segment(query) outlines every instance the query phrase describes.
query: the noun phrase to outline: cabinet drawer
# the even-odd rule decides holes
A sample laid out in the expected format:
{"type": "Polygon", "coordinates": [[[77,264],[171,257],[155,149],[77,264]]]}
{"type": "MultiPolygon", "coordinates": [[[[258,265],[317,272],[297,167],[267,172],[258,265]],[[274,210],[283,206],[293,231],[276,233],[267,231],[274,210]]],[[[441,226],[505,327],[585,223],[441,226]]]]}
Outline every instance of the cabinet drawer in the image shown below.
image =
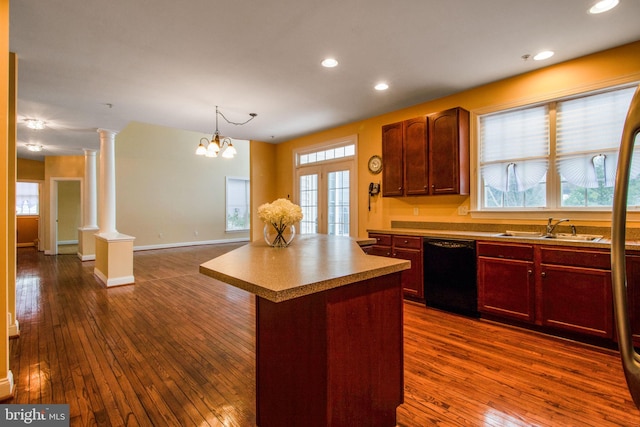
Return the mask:
{"type": "Polygon", "coordinates": [[[376,239],[376,245],[381,246],[391,246],[392,242],[392,235],[378,234],[371,233],[368,237],[376,239]]]}
{"type": "Polygon", "coordinates": [[[482,256],[498,258],[526,260],[533,260],[533,245],[517,244],[506,244],[496,243],[478,242],[477,247],[477,252],[478,256],[482,256]]]}
{"type": "Polygon", "coordinates": [[[571,248],[541,247],[540,251],[541,257],[541,263],[546,264],[557,264],[565,266],[571,266],[597,269],[610,270],[611,266],[610,253],[603,251],[578,250],[575,248],[571,248]]]}
{"type": "Polygon", "coordinates": [[[403,248],[418,249],[418,250],[422,249],[422,243],[423,239],[422,237],[408,236],[393,236],[393,246],[396,248],[403,248]]]}

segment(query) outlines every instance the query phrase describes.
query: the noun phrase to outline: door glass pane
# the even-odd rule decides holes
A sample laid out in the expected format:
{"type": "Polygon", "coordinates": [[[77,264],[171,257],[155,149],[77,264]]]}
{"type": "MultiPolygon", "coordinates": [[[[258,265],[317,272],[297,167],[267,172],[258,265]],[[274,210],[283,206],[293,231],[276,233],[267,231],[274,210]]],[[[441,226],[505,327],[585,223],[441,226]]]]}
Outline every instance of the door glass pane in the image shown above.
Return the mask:
{"type": "Polygon", "coordinates": [[[300,206],[304,217],[300,223],[300,234],[314,234],[318,233],[318,174],[312,174],[300,176],[300,206]]]}
{"type": "Polygon", "coordinates": [[[349,181],[349,170],[333,172],[328,173],[328,234],[332,235],[349,236],[349,199],[350,201],[349,192],[350,188],[349,181]]]}

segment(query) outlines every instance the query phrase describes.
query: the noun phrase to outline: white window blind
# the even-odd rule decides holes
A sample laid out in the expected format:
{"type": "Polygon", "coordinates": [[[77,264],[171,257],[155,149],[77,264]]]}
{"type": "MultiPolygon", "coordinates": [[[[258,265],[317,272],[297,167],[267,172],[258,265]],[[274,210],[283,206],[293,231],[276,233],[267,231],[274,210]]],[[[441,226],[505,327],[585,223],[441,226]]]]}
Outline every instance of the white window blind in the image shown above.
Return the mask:
{"type": "MultiPolygon", "coordinates": [[[[576,186],[585,188],[610,187],[614,185],[618,156],[618,151],[625,119],[635,87],[619,90],[558,102],[557,109],[556,153],[557,170],[565,180],[576,186]]],[[[638,161],[631,167],[634,177],[639,174],[638,161]]]]}
{"type": "Polygon", "coordinates": [[[16,182],[16,211],[17,215],[39,215],[39,184],[31,182],[16,182]]]}
{"type": "Polygon", "coordinates": [[[480,168],[485,184],[500,191],[524,191],[538,184],[546,174],[548,167],[549,141],[549,123],[547,106],[538,106],[530,108],[505,112],[480,117],[480,168]]]}
{"type": "Polygon", "coordinates": [[[250,182],[248,178],[242,178],[226,177],[226,231],[250,230],[250,182]]]}

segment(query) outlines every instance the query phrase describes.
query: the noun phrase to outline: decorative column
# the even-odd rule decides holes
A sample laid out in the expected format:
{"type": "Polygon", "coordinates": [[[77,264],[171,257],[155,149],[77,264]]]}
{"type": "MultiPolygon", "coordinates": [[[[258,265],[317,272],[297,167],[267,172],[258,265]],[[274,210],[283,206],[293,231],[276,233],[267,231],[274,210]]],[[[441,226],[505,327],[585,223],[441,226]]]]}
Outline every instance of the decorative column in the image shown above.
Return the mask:
{"type": "Polygon", "coordinates": [[[134,284],[133,267],[133,245],[134,237],[119,233],[116,228],[116,193],[115,170],[115,140],[116,132],[103,129],[98,129],[100,137],[100,165],[99,172],[100,176],[98,193],[99,221],[99,230],[95,237],[95,263],[94,274],[108,287],[130,284],[134,284]]]}
{"type": "Polygon", "coordinates": [[[84,149],[85,157],[84,181],[83,194],[83,220],[82,225],[78,230],[78,256],[82,261],[95,260],[95,235],[99,229],[97,225],[97,177],[96,173],[97,165],[96,150],[84,149]]]}

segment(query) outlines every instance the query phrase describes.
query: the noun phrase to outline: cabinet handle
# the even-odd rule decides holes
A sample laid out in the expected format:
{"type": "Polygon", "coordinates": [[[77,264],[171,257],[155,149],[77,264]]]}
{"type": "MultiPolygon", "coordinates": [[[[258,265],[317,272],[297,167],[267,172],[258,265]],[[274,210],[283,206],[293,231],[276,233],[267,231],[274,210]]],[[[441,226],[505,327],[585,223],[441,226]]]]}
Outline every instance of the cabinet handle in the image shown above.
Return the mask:
{"type": "Polygon", "coordinates": [[[397,253],[393,253],[393,255],[391,256],[396,257],[397,255],[397,253]]]}
{"type": "Polygon", "coordinates": [[[398,187],[398,190],[402,190],[402,187],[398,187]]]}
{"type": "Polygon", "coordinates": [[[408,240],[404,240],[404,243],[407,244],[408,242],[408,240]]]}
{"type": "Polygon", "coordinates": [[[531,276],[533,272],[530,268],[528,271],[529,276],[530,274],[531,276]]]}
{"type": "Polygon", "coordinates": [[[546,272],[542,272],[541,275],[544,279],[546,276],[546,272]]]}

